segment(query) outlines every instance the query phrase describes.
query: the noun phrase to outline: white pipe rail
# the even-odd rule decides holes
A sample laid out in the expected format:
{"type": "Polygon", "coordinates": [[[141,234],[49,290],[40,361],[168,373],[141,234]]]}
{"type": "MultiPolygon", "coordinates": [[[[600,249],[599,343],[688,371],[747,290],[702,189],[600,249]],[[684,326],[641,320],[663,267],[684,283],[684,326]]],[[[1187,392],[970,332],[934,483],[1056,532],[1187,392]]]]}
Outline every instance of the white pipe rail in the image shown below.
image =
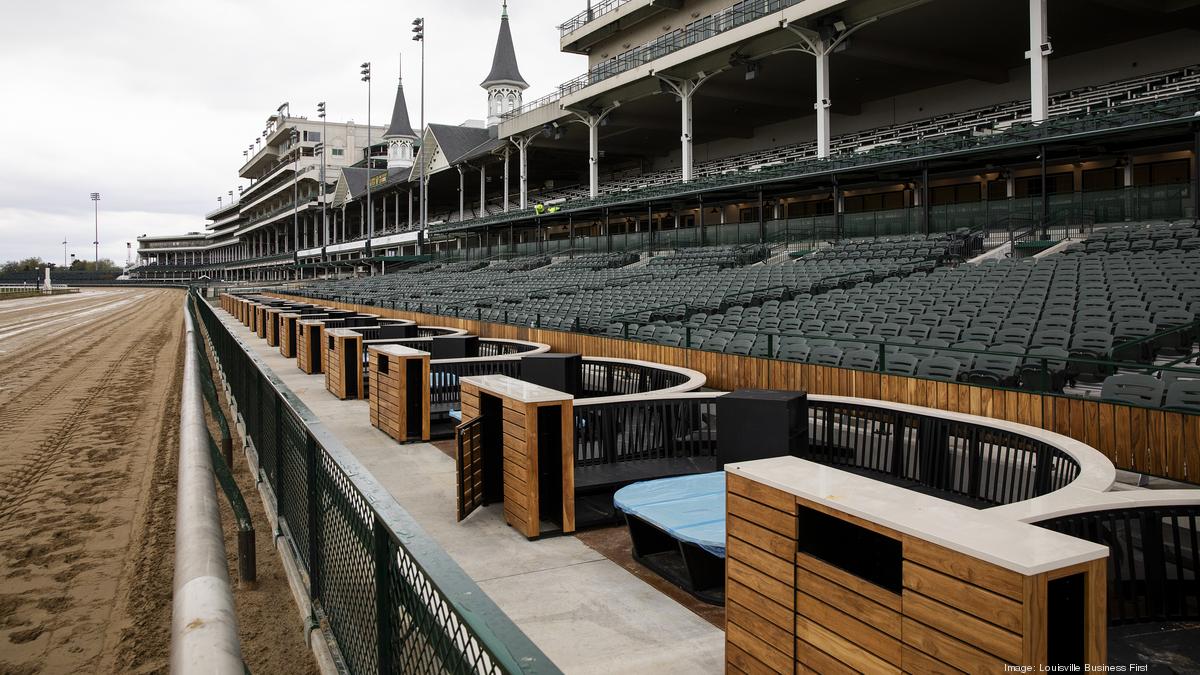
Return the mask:
{"type": "Polygon", "coordinates": [[[172,619],[170,655],[171,672],[178,674],[203,673],[241,675],[244,670],[238,635],[237,620],[230,581],[203,407],[198,361],[194,345],[196,329],[185,299],[184,310],[184,347],[185,363],[181,402],[172,619]]]}

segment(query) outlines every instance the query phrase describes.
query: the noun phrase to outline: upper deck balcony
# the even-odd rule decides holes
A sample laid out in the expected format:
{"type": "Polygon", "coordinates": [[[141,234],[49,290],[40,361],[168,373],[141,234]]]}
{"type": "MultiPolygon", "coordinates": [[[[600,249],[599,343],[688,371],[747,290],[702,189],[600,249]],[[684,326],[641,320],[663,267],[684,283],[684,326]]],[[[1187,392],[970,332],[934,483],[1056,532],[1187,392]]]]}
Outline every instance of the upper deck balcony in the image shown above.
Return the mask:
{"type": "MultiPolygon", "coordinates": [[[[782,27],[783,23],[802,19],[836,4],[836,0],[821,0],[815,3],[798,0],[739,0],[722,9],[592,66],[587,72],[558,86],[551,94],[534,100],[504,115],[500,126],[500,136],[505,137],[546,123],[564,115],[563,108],[603,95],[608,96],[614,90],[630,84],[643,82],[653,73],[710,56],[714,53],[771,34],[787,33],[782,27]]],[[[631,0],[619,10],[611,10],[610,15],[648,1],[631,0]]]]}
{"type": "Polygon", "coordinates": [[[558,26],[560,33],[560,49],[565,52],[581,54],[587,54],[596,43],[618,32],[629,28],[662,12],[678,10],[683,6],[683,0],[601,0],[597,2],[589,2],[586,10],[568,19],[558,26]]]}

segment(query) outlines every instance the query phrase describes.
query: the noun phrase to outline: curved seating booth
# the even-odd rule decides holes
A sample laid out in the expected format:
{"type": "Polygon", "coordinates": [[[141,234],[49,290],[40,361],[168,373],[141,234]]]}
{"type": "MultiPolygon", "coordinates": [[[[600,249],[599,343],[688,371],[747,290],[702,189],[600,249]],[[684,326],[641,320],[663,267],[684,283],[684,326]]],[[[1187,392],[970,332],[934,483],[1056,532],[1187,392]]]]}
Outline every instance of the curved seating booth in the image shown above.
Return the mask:
{"type": "Polygon", "coordinates": [[[328,391],[342,400],[367,398],[369,389],[368,366],[368,349],[372,346],[396,344],[417,348],[426,347],[432,340],[463,335],[466,331],[444,327],[418,326],[412,321],[393,319],[377,319],[372,322],[326,329],[323,346],[326,369],[326,386],[328,391]]]}
{"type": "MultiPolygon", "coordinates": [[[[522,358],[520,379],[505,375],[465,376],[460,381],[462,424],[457,428],[458,516],[460,521],[481,505],[503,502],[506,521],[528,538],[543,536],[548,523],[553,531],[572,532],[578,527],[613,521],[612,491],[637,480],[713,470],[712,459],[699,462],[690,457],[672,458],[645,456],[636,464],[617,460],[628,459],[616,439],[589,428],[590,411],[597,405],[631,403],[657,396],[679,395],[703,387],[706,378],[697,371],[626,359],[585,358],[577,355],[541,354],[522,358]]],[[[645,418],[647,428],[657,422],[645,418]]]]}

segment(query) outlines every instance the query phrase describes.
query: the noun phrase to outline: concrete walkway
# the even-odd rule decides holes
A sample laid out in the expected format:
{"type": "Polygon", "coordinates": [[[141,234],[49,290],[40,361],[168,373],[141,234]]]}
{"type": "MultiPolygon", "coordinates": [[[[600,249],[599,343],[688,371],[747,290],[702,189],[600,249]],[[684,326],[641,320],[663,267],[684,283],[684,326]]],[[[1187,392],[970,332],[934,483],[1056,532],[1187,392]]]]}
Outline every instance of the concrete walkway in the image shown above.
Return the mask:
{"type": "Polygon", "coordinates": [[[346,445],[389,492],[491,598],[565,673],[718,673],[724,671],[724,633],[570,535],[531,542],[503,523],[500,505],[487,506],[460,523],[455,523],[455,461],[428,443],[400,445],[370,425],[367,401],[339,401],[324,388],[324,375],[307,375],[224,311],[214,308],[224,322],[321,420],[346,445]]]}

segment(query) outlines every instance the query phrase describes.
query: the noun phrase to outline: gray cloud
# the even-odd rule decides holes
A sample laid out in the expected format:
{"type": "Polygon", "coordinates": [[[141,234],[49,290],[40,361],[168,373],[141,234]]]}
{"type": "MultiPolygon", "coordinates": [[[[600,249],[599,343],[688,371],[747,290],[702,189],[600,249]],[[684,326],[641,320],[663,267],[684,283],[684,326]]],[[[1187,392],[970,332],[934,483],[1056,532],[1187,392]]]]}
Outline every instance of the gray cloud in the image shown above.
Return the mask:
{"type": "MultiPolygon", "coordinates": [[[[92,258],[93,214],[89,192],[101,192],[101,256],[124,261],[126,242],[143,233],[171,233],[201,230],[204,213],[216,206],[216,197],[236,188],[242,153],[280,102],[290,101],[293,114],[315,116],[316,101],[327,100],[330,120],[367,121],[367,93],[357,74],[361,61],[373,61],[373,122],[383,123],[391,108],[400,53],[414,125],[419,117],[419,46],[410,39],[409,24],[414,16],[425,16],[428,39],[426,57],[427,121],[454,123],[486,116],[484,92],[477,86],[489,68],[500,12],[499,0],[434,0],[317,2],[313,0],[155,0],[41,0],[6,6],[0,28],[0,128],[7,130],[0,155],[0,260],[34,255],[61,261],[64,235],[78,256],[92,258]]],[[[584,57],[559,53],[557,24],[583,8],[583,1],[511,0],[509,10],[521,68],[534,99],[587,69],[584,57]]]]}

